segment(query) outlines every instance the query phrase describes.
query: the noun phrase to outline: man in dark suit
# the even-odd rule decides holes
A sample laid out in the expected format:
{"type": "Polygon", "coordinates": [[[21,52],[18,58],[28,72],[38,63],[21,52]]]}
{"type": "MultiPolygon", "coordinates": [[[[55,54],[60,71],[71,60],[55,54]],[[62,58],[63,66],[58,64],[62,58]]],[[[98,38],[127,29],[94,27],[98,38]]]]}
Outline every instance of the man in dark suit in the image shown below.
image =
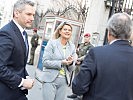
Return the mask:
{"type": "Polygon", "coordinates": [[[108,24],[108,39],[109,45],[91,48],[84,60],[80,68],[81,68],[79,73],[74,79],[72,83],[72,89],[74,93],[79,95],[83,95],[83,100],[133,100],[133,49],[130,45],[129,41],[127,40],[130,38],[132,31],[132,22],[128,14],[124,13],[119,13],[115,14],[109,19],[108,24]]]}
{"type": "Polygon", "coordinates": [[[25,67],[26,65],[28,54],[28,46],[27,33],[23,30],[27,27],[29,27],[32,25],[32,21],[34,20],[35,9],[34,8],[34,4],[32,1],[26,0],[19,0],[14,4],[13,15],[13,20],[6,25],[2,28],[0,30],[0,41],[1,39],[0,46],[0,100],[27,100],[26,95],[28,92],[27,88],[28,89],[31,89],[33,85],[34,81],[34,80],[29,77],[25,67]]]}

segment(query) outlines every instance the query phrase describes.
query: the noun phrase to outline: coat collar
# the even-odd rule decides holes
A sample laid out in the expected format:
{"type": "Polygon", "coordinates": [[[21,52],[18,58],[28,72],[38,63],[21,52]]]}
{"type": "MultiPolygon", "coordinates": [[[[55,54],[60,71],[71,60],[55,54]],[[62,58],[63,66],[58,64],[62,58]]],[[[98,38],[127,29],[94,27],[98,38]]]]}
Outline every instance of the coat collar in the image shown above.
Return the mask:
{"type": "Polygon", "coordinates": [[[129,41],[127,40],[118,40],[114,41],[111,45],[130,45],[129,41]]]}

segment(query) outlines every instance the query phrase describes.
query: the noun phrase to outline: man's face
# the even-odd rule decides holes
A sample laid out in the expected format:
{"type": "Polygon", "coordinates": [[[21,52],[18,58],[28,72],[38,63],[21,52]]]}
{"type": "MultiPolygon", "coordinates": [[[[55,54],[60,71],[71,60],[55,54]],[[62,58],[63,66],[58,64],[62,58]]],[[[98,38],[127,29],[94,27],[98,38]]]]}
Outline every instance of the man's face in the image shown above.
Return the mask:
{"type": "Polygon", "coordinates": [[[33,34],[36,34],[38,32],[33,31],[33,34]]]}
{"type": "Polygon", "coordinates": [[[90,39],[90,37],[89,36],[85,36],[84,39],[84,43],[89,43],[90,39]]]}
{"type": "Polygon", "coordinates": [[[21,27],[26,28],[27,27],[28,28],[32,26],[32,23],[34,19],[35,11],[34,7],[33,7],[29,5],[25,5],[25,9],[22,11],[16,11],[15,14],[15,19],[21,27]]]}

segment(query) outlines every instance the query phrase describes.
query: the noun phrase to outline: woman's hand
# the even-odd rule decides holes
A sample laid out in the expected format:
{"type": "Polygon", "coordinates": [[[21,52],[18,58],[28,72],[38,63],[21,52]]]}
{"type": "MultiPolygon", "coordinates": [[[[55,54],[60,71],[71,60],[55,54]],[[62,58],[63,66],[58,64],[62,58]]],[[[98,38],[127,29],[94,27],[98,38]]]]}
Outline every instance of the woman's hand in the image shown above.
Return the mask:
{"type": "Polygon", "coordinates": [[[67,65],[71,65],[72,64],[74,60],[72,56],[69,56],[67,59],[63,60],[62,59],[62,64],[67,65]]]}

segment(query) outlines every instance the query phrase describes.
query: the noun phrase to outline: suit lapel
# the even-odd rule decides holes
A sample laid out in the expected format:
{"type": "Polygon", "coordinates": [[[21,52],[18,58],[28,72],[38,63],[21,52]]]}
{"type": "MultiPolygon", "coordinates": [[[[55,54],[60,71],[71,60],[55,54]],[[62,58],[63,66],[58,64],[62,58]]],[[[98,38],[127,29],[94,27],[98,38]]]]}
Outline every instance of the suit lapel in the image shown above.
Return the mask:
{"type": "MultiPolygon", "coordinates": [[[[19,29],[13,21],[11,21],[11,25],[13,28],[15,33],[19,39],[22,47],[23,49],[24,54],[26,58],[25,61],[26,63],[28,55],[26,55],[26,47],[21,33],[19,29]]],[[[29,48],[29,47],[28,46],[28,48],[29,48]]]]}
{"type": "Polygon", "coordinates": [[[71,55],[70,50],[71,52],[71,48],[69,44],[70,43],[67,43],[66,48],[66,56],[67,58],[71,55]]]}
{"type": "Polygon", "coordinates": [[[56,44],[59,51],[63,59],[65,59],[64,53],[63,50],[61,42],[60,44],[60,39],[57,39],[57,44],[56,44]]]}

